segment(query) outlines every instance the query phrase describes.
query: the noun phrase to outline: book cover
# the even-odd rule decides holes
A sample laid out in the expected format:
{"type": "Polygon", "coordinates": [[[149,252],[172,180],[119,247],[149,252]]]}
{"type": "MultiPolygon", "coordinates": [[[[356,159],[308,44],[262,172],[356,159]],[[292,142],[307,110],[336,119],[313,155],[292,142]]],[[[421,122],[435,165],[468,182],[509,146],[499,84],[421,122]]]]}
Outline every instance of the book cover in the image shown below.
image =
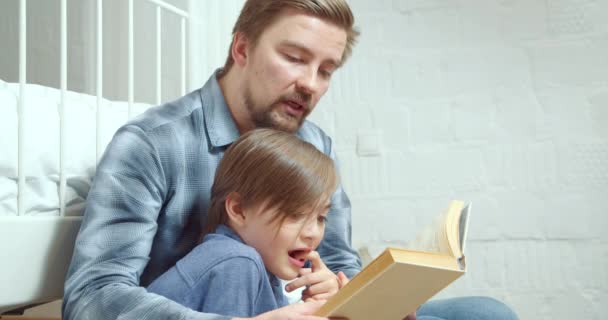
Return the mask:
{"type": "Polygon", "coordinates": [[[466,269],[464,251],[470,210],[470,206],[461,201],[452,201],[446,211],[437,217],[432,225],[422,230],[408,249],[396,248],[388,248],[368,265],[321,308],[316,315],[330,317],[344,317],[351,320],[366,319],[401,320],[407,315],[465,273],[466,269]]]}

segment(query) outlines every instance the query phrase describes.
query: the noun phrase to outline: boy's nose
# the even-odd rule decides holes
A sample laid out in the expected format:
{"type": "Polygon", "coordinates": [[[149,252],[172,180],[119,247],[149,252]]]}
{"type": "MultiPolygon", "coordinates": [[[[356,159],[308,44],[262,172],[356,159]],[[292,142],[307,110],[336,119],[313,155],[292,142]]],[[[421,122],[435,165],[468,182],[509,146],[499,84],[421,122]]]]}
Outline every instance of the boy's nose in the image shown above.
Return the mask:
{"type": "Polygon", "coordinates": [[[303,227],[301,234],[305,239],[309,239],[314,241],[318,241],[322,236],[323,231],[322,228],[317,221],[316,217],[311,217],[313,218],[308,219],[306,223],[303,227]]]}

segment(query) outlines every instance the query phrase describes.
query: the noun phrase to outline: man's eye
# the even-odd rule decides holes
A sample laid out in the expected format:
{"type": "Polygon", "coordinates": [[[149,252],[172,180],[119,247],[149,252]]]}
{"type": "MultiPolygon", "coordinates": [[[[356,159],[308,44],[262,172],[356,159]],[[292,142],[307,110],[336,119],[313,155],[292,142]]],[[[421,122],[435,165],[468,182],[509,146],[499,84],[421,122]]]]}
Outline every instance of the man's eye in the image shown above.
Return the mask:
{"type": "Polygon", "coordinates": [[[296,56],[288,55],[290,54],[286,54],[284,55],[287,59],[288,60],[292,62],[301,62],[302,60],[302,59],[296,56]]]}
{"type": "Polygon", "coordinates": [[[321,70],[320,73],[324,78],[330,78],[332,74],[332,72],[331,71],[321,70]]]}

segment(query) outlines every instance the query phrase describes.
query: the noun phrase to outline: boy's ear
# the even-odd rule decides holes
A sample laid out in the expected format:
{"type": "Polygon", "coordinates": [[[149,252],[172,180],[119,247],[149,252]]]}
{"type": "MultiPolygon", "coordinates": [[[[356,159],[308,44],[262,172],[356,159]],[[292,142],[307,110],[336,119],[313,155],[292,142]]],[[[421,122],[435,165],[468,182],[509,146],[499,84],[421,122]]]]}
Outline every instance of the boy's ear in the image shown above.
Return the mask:
{"type": "Polygon", "coordinates": [[[231,192],[227,197],[225,201],[225,208],[228,220],[231,225],[238,226],[242,226],[245,222],[245,215],[243,211],[242,198],[239,193],[235,192],[231,192]]]}
{"type": "Polygon", "coordinates": [[[242,32],[235,33],[231,49],[231,54],[233,59],[235,63],[241,66],[245,65],[247,60],[249,45],[249,41],[246,37],[242,32]]]}

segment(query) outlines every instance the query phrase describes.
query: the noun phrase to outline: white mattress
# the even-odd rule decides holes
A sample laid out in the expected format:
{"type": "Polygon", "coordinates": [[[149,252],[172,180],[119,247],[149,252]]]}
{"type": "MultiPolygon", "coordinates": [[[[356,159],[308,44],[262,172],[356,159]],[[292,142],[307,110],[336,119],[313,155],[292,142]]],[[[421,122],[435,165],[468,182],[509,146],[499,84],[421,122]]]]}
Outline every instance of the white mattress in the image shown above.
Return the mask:
{"type": "Polygon", "coordinates": [[[0,216],[0,251],[1,255],[0,266],[0,313],[26,306],[53,301],[62,298],[64,280],[71,258],[75,239],[80,226],[81,217],[39,216],[0,216]]]}
{"type": "MultiPolygon", "coordinates": [[[[66,106],[65,129],[67,134],[65,146],[68,158],[64,168],[67,175],[66,205],[66,216],[59,216],[59,190],[60,118],[59,114],[60,90],[36,85],[26,85],[25,102],[24,167],[26,179],[25,194],[25,213],[17,216],[18,164],[18,111],[19,84],[0,82],[0,288],[0,313],[23,306],[55,300],[62,297],[64,279],[72,254],[74,241],[80,225],[84,204],[96,167],[96,130],[97,104],[95,96],[69,92],[66,96],[66,106]]],[[[128,104],[124,102],[112,102],[104,99],[101,110],[99,133],[102,149],[107,145],[117,128],[126,122],[128,117],[128,104]]],[[[135,104],[133,114],[139,114],[150,106],[145,104],[135,104]]]]}

